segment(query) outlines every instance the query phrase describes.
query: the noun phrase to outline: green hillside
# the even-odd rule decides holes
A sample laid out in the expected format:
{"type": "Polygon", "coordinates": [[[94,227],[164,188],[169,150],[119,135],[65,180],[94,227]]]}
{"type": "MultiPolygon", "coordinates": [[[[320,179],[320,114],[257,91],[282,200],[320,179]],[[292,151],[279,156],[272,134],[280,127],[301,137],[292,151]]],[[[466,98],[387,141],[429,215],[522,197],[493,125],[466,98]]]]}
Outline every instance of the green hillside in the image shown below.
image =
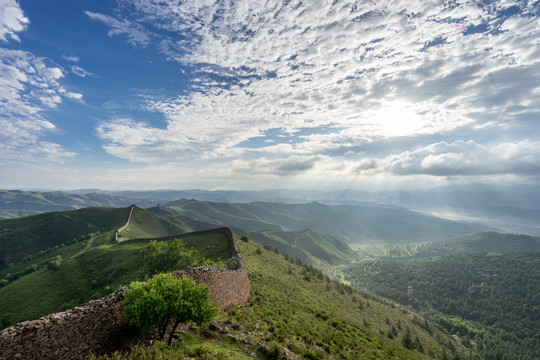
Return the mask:
{"type": "Polygon", "coordinates": [[[462,254],[420,259],[403,260],[399,261],[384,260],[362,261],[345,269],[346,278],[355,287],[372,291],[406,305],[413,303],[415,309],[436,320],[461,339],[467,346],[483,355],[487,359],[540,359],[540,334],[537,329],[540,322],[540,253],[485,253],[483,254],[462,254]],[[413,292],[412,296],[408,293],[409,289],[413,292]]]}
{"type": "Polygon", "coordinates": [[[188,217],[202,221],[206,221],[218,224],[232,225],[256,231],[269,230],[283,230],[284,228],[276,224],[270,223],[249,212],[249,209],[244,209],[248,204],[214,203],[193,200],[181,200],[169,203],[164,205],[188,217]]]}
{"type": "Polygon", "coordinates": [[[467,359],[468,353],[464,347],[436,325],[416,316],[412,320],[405,311],[389,302],[367,294],[356,292],[351,288],[330,280],[317,270],[286,258],[253,242],[238,241],[238,246],[251,277],[252,294],[246,306],[230,309],[221,313],[210,329],[192,327],[179,335],[182,341],[176,342],[171,349],[155,342],[152,346],[137,346],[131,353],[110,357],[117,359],[130,359],[151,358],[174,359],[190,357],[208,359],[236,359],[253,358],[252,353],[262,359],[278,359],[287,354],[291,358],[318,359],[413,359],[446,358],[467,359]],[[404,347],[405,342],[410,349],[404,347]]]}
{"type": "Polygon", "coordinates": [[[163,237],[192,231],[192,229],[187,227],[181,223],[173,223],[165,219],[146,210],[140,208],[136,206],[133,211],[129,225],[118,235],[118,239],[120,242],[124,240],[138,238],[163,237]]]}
{"type": "Polygon", "coordinates": [[[320,268],[329,265],[337,265],[346,263],[356,257],[356,253],[348,246],[333,236],[315,232],[310,230],[292,231],[265,231],[255,232],[236,227],[232,227],[235,234],[248,236],[257,243],[269,246],[276,249],[280,252],[286,254],[290,257],[299,259],[306,263],[320,268]]]}
{"type": "Polygon", "coordinates": [[[483,226],[456,222],[422,214],[398,207],[373,204],[359,205],[340,205],[328,206],[315,202],[307,204],[288,204],[263,202],[245,203],[222,203],[182,199],[164,205],[182,214],[198,220],[240,227],[255,231],[278,230],[298,231],[308,229],[336,237],[341,240],[351,244],[360,243],[379,243],[390,244],[441,240],[480,231],[489,230],[483,226]]]}
{"type": "Polygon", "coordinates": [[[0,220],[0,270],[11,263],[15,263],[27,256],[52,249],[56,246],[86,239],[90,234],[103,233],[117,229],[126,222],[129,212],[129,208],[85,208],[78,210],[45,213],[26,217],[0,220]]]}
{"type": "Polygon", "coordinates": [[[398,245],[357,245],[353,248],[364,256],[387,259],[400,259],[419,258],[452,254],[467,253],[509,252],[540,252],[540,237],[535,237],[527,235],[515,234],[506,234],[490,232],[470,234],[457,238],[434,242],[402,244],[398,245]]]}
{"type": "MultiPolygon", "coordinates": [[[[236,215],[246,215],[237,209],[237,204],[216,203],[208,204],[197,201],[192,200],[175,202],[176,206],[164,206],[152,208],[148,210],[164,219],[177,224],[185,224],[197,230],[201,228],[208,228],[214,226],[229,225],[237,235],[246,235],[258,243],[268,245],[294,258],[298,258],[307,263],[319,267],[325,267],[329,264],[333,265],[342,264],[354,258],[357,254],[341,241],[333,236],[305,229],[296,231],[270,230],[249,230],[238,225],[231,225],[227,223],[221,223],[209,216],[215,216],[219,219],[227,219],[237,218],[236,215]],[[183,204],[190,209],[206,209],[207,216],[195,213],[191,210],[185,211],[177,205],[183,204]],[[193,220],[185,214],[196,217],[201,220],[193,220]],[[234,215],[226,214],[225,211],[231,211],[234,215]]],[[[266,223],[260,222],[255,228],[273,228],[266,223]]],[[[122,238],[127,238],[131,236],[130,232],[131,224],[126,230],[126,234],[122,232],[122,238]]],[[[248,221],[259,221],[255,215],[248,221]]],[[[246,222],[238,220],[237,223],[246,224],[246,222]]],[[[282,226],[272,226],[280,229],[282,226]]]]}
{"type": "MultiPolygon", "coordinates": [[[[2,239],[4,258],[10,259],[10,264],[0,268],[0,315],[5,325],[35,318],[72,307],[94,298],[99,298],[119,287],[144,278],[144,264],[140,251],[146,244],[113,244],[113,233],[126,222],[130,208],[89,208],[72,211],[47,213],[24,218],[1,220],[0,224],[8,226],[7,236],[2,239]],[[48,267],[48,263],[60,259],[59,269],[55,270],[48,267]]],[[[187,237],[184,241],[188,247],[197,249],[200,255],[216,262],[227,260],[231,254],[230,243],[225,233],[187,237]]],[[[165,220],[161,221],[157,216],[139,208],[135,213],[134,233],[140,235],[142,228],[148,234],[163,235],[165,230],[177,234],[183,232],[181,227],[177,227],[165,220]],[[140,220],[149,219],[145,226],[140,220]]]]}

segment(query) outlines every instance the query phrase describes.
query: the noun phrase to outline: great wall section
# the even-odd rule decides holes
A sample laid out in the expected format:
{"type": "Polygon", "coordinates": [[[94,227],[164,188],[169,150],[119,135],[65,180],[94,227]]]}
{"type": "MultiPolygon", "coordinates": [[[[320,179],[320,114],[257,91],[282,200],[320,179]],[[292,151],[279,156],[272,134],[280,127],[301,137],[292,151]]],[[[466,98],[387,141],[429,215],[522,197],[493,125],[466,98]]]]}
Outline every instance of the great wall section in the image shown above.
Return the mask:
{"type": "MultiPolygon", "coordinates": [[[[131,345],[136,335],[136,331],[125,324],[121,319],[121,303],[125,298],[126,286],[100,299],[90,301],[82,305],[66,311],[49,315],[36,320],[23,322],[0,332],[0,359],[84,359],[91,353],[99,355],[131,345]]],[[[250,293],[249,276],[237,247],[233,232],[227,227],[194,232],[158,238],[132,239],[119,243],[148,242],[153,240],[162,241],[200,235],[222,233],[226,235],[231,245],[231,257],[238,259],[236,271],[206,266],[191,268],[173,273],[178,276],[186,275],[199,283],[204,283],[209,287],[212,300],[222,309],[232,306],[240,306],[246,303],[250,293]]],[[[128,226],[135,206],[132,205],[127,223],[115,233],[114,240],[118,243],[118,233],[128,226]]]]}

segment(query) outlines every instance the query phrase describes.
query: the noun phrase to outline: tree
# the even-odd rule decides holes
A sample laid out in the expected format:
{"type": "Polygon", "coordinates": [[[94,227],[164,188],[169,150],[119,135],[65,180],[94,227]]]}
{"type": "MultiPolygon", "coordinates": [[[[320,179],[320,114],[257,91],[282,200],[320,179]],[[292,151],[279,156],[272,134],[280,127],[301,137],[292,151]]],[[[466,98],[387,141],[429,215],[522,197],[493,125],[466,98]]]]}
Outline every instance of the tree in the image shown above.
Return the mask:
{"type": "Polygon", "coordinates": [[[123,317],[129,325],[138,327],[145,336],[153,329],[157,329],[159,338],[164,341],[168,327],[172,324],[172,328],[167,342],[170,346],[175,330],[179,324],[191,321],[200,325],[209,321],[218,314],[218,308],[210,300],[210,291],[204,284],[197,285],[194,280],[184,276],[179,278],[171,274],[157,274],[149,283],[132,282],[130,290],[126,290],[126,298],[122,304],[124,308],[123,317]]]}
{"type": "Polygon", "coordinates": [[[403,346],[408,349],[413,349],[414,347],[414,343],[411,337],[411,335],[409,329],[407,329],[407,330],[403,336],[402,337],[401,341],[403,346]]]}
{"type": "MultiPolygon", "coordinates": [[[[62,261],[62,257],[59,255],[56,256],[56,257],[48,262],[47,263],[47,267],[50,271],[51,270],[55,271],[60,269],[62,261]]],[[[30,272],[37,270],[38,269],[34,269],[30,272]]]]}
{"type": "Polygon", "coordinates": [[[204,263],[204,259],[201,260],[196,249],[187,249],[181,239],[175,239],[171,242],[165,241],[159,242],[155,240],[147,244],[147,246],[141,250],[144,259],[147,272],[150,276],[161,272],[168,272],[179,269],[183,269],[189,266],[199,265],[199,263],[204,263]]]}

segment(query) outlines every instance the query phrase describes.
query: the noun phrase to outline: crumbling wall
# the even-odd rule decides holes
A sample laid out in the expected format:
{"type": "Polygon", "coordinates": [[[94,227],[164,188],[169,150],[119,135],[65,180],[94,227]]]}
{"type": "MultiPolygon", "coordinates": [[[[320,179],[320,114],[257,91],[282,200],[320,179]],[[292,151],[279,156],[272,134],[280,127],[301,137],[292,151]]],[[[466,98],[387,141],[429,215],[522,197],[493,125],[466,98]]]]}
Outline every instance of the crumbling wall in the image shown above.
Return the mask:
{"type": "Polygon", "coordinates": [[[130,211],[126,224],[120,228],[115,232],[114,238],[116,243],[118,243],[118,237],[119,233],[125,229],[129,224],[131,220],[132,215],[136,205],[132,204],[131,207],[130,211]]]}
{"type": "Polygon", "coordinates": [[[120,320],[121,310],[120,305],[125,296],[124,289],[120,289],[99,300],[94,300],[68,311],[52,314],[33,321],[23,322],[0,332],[0,359],[83,359],[91,353],[101,354],[111,350],[121,348],[137,334],[120,320]]]}
{"type": "MultiPolygon", "coordinates": [[[[63,312],[49,315],[36,320],[21,323],[0,332],[0,359],[84,359],[91,353],[100,354],[124,348],[132,343],[136,342],[135,331],[127,326],[121,319],[121,303],[125,297],[126,286],[103,298],[89,302],[73,309],[63,312]]],[[[185,275],[193,279],[198,283],[204,283],[209,287],[212,300],[222,309],[235,305],[240,306],[246,303],[250,293],[250,286],[248,274],[236,245],[232,231],[228,228],[220,228],[196,233],[200,234],[222,232],[226,233],[231,243],[232,256],[238,259],[238,266],[236,270],[230,270],[206,266],[202,267],[191,268],[174,273],[178,276],[185,275]]],[[[172,237],[185,237],[186,233],[172,237]]],[[[155,239],[145,239],[149,241],[155,239]]]]}

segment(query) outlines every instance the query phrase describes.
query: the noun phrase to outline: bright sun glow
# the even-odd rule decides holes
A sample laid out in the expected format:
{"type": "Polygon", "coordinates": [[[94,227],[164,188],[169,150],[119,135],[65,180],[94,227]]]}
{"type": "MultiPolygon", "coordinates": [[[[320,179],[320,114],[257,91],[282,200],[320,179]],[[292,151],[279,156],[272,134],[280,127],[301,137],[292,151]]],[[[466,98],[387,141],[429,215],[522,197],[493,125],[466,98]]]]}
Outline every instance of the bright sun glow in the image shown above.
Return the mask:
{"type": "Polygon", "coordinates": [[[386,104],[378,110],[370,112],[364,115],[367,125],[375,134],[385,136],[407,136],[424,132],[424,125],[423,117],[416,112],[412,105],[401,101],[395,101],[386,104]]]}

